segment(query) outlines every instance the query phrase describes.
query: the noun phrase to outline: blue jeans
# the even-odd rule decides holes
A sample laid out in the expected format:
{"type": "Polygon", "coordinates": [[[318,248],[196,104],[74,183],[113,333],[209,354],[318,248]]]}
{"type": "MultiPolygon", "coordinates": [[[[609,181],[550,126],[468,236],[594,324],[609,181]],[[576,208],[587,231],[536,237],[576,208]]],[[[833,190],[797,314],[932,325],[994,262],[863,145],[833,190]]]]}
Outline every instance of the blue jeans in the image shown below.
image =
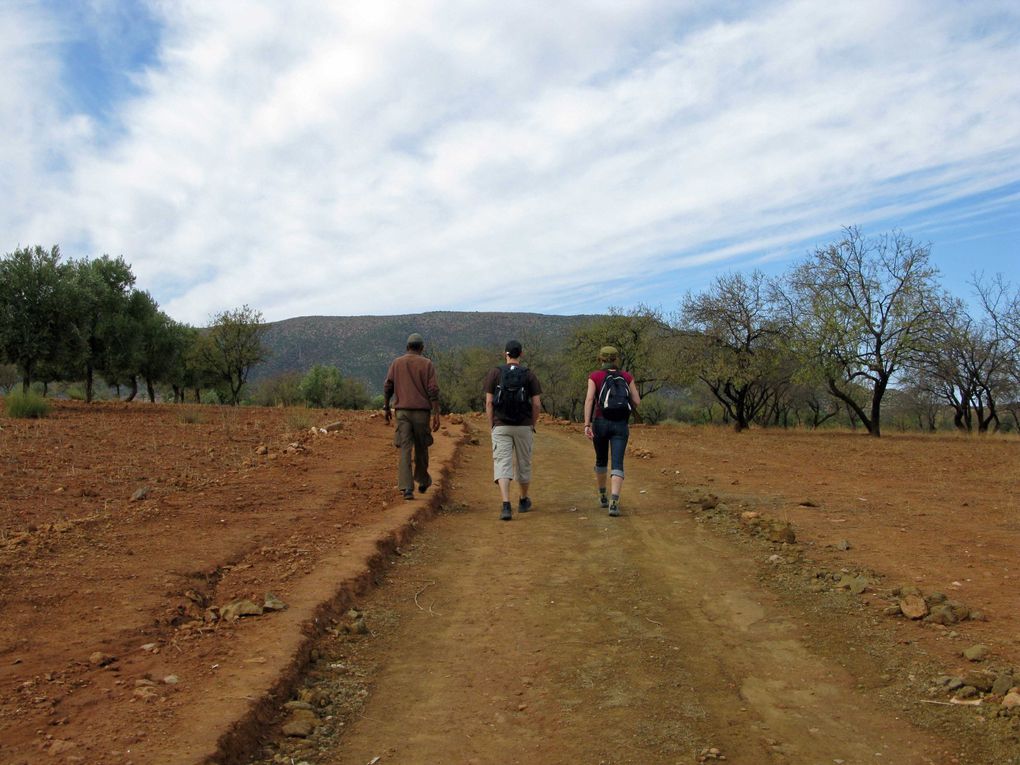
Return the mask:
{"type": "Polygon", "coordinates": [[[611,450],[611,459],[612,469],[607,471],[612,475],[623,478],[624,474],[623,464],[624,460],[624,454],[629,436],[628,420],[613,421],[600,417],[596,417],[593,422],[593,443],[596,456],[595,467],[595,473],[606,473],[609,463],[611,450]]]}

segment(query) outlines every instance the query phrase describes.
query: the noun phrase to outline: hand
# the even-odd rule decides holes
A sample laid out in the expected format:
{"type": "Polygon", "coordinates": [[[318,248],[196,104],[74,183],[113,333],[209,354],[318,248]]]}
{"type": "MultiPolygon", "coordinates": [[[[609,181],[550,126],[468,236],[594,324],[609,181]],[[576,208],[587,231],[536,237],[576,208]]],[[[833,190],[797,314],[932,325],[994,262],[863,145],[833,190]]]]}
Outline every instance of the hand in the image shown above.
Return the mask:
{"type": "Polygon", "coordinates": [[[593,434],[592,425],[584,425],[584,434],[589,440],[593,440],[594,435],[593,434]]]}
{"type": "Polygon", "coordinates": [[[391,423],[391,410],[389,406],[385,406],[384,409],[384,414],[385,422],[387,425],[391,423]]]}
{"type": "Polygon", "coordinates": [[[440,418],[439,414],[434,414],[432,418],[432,431],[435,432],[439,430],[440,426],[440,418]]]}

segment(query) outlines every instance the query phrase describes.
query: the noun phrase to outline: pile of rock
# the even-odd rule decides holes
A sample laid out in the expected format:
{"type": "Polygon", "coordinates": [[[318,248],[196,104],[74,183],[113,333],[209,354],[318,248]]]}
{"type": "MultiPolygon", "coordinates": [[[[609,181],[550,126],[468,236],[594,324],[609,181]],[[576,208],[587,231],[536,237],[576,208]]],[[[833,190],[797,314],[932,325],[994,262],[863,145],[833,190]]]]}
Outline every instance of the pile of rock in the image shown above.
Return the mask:
{"type": "Polygon", "coordinates": [[[959,675],[944,675],[936,678],[934,692],[943,691],[951,694],[951,701],[955,703],[999,705],[999,716],[1013,716],[1020,717],[1020,669],[1012,668],[985,669],[976,668],[959,675]]]}
{"type": "Polygon", "coordinates": [[[971,609],[962,603],[948,598],[944,593],[935,592],[925,595],[919,588],[912,586],[902,586],[891,591],[890,599],[894,602],[884,610],[887,616],[904,616],[909,619],[948,626],[967,620],[983,621],[987,617],[980,611],[971,609]]]}

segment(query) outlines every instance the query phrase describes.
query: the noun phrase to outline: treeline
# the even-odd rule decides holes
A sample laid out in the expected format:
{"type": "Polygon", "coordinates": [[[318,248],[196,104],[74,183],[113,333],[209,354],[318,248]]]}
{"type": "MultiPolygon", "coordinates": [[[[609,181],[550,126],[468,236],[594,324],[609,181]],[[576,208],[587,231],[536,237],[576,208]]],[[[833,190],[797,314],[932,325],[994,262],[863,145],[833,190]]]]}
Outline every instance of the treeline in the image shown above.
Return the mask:
{"type": "MultiPolygon", "coordinates": [[[[669,419],[693,422],[725,422],[736,428],[845,425],[879,436],[885,421],[901,428],[935,430],[947,422],[963,432],[1020,428],[1020,290],[1000,276],[975,275],[969,285],[973,300],[969,304],[942,288],[928,247],[897,231],[871,238],[849,227],[838,240],[816,250],[774,279],[759,271],[721,275],[704,291],[685,294],[673,314],[642,307],[594,319],[576,328],[564,346],[524,334],[525,358],[543,382],[543,408],[555,417],[580,419],[587,381],[600,347],[613,344],[621,351],[622,365],[634,374],[643,399],[640,416],[648,423],[669,419]]],[[[368,397],[364,383],[328,366],[288,372],[249,386],[249,372],[268,357],[262,313],[245,306],[218,314],[201,330],[170,319],[147,292],[136,289],[131,269],[120,257],[62,261],[58,247],[18,249],[0,259],[0,389],[42,387],[44,394],[54,383],[81,385],[84,400],[93,400],[97,376],[120,398],[134,399],[143,383],[150,400],[197,401],[352,408],[381,405],[368,397]]],[[[479,411],[484,402],[481,383],[487,371],[502,359],[502,348],[434,348],[429,349],[439,371],[444,411],[479,411]]]]}
{"type": "MultiPolygon", "coordinates": [[[[552,415],[575,420],[581,416],[587,377],[601,345],[615,345],[622,353],[622,366],[634,374],[643,399],[642,416],[651,423],[667,418],[697,422],[724,421],[741,431],[751,425],[816,427],[837,423],[881,435],[884,411],[890,410],[896,427],[935,431],[946,417],[958,430],[985,432],[1007,427],[1020,430],[1020,293],[1001,277],[972,279],[976,309],[942,288],[929,249],[900,232],[869,238],[849,227],[839,240],[816,250],[776,279],[760,273],[721,275],[703,292],[686,294],[672,316],[644,307],[598,319],[576,331],[565,349],[547,349],[524,341],[526,359],[544,383],[543,407],[552,415]]],[[[492,349],[471,349],[434,353],[443,386],[443,404],[450,411],[479,410],[483,402],[479,382],[498,356],[492,349]]]]}
{"type": "MultiPolygon", "coordinates": [[[[81,397],[90,402],[97,396],[97,379],[102,380],[119,397],[134,400],[143,384],[150,401],[156,401],[159,389],[165,398],[182,403],[187,398],[239,404],[251,369],[267,357],[262,339],[266,327],[259,312],[246,306],[218,313],[204,331],[176,321],[163,312],[149,293],[136,288],[131,268],[122,258],[103,257],[92,260],[63,260],[57,246],[48,250],[38,247],[15,250],[0,259],[0,389],[9,390],[19,384],[24,394],[37,386],[45,396],[54,385],[81,385],[81,397]]],[[[304,401],[314,405],[364,405],[368,400],[363,388],[353,381],[341,381],[337,370],[313,369],[296,383],[304,401]]]]}

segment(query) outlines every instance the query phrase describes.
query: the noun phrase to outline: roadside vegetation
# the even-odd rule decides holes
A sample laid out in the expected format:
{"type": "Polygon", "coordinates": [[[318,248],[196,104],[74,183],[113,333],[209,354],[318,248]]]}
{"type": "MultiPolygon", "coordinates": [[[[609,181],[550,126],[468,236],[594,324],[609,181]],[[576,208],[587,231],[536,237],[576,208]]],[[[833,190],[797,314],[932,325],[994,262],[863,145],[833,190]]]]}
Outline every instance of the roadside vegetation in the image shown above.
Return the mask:
{"type": "MultiPolygon", "coordinates": [[[[611,344],[620,349],[622,366],[634,374],[643,399],[640,415],[644,422],[721,423],[740,431],[750,427],[850,428],[878,437],[885,429],[977,433],[1020,430],[1020,289],[999,276],[975,275],[963,288],[967,301],[942,287],[929,248],[898,231],[868,238],[858,228],[846,228],[837,240],[814,251],[776,278],[757,271],[719,275],[706,289],[680,296],[674,313],[643,306],[585,320],[561,342],[525,329],[521,334],[526,360],[543,382],[543,407],[552,416],[573,420],[581,418],[587,375],[601,346],[611,344]]],[[[251,382],[251,373],[270,358],[262,313],[246,305],[214,315],[206,328],[191,327],[169,318],[147,292],[137,289],[131,267],[121,258],[64,261],[58,247],[18,249],[0,259],[0,391],[94,400],[101,397],[133,401],[143,389],[148,401],[322,407],[354,409],[379,406],[366,381],[345,375],[335,366],[318,364],[251,382]]],[[[500,356],[500,347],[428,348],[439,372],[444,412],[480,411],[484,405],[479,383],[500,356]]]]}

